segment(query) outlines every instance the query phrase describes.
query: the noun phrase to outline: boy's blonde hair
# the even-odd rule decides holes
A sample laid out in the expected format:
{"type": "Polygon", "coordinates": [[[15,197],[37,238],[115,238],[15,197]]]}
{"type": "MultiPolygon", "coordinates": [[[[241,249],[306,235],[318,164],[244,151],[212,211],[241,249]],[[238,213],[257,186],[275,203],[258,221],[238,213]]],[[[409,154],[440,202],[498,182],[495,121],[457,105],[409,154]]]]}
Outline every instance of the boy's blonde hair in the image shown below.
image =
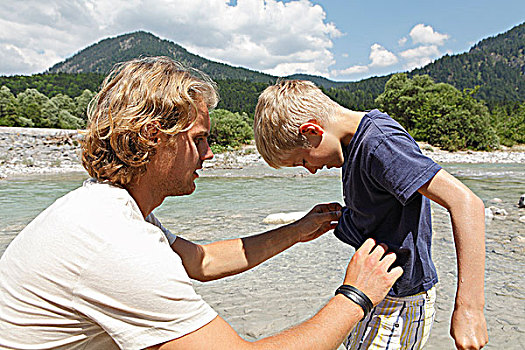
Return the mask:
{"type": "Polygon", "coordinates": [[[219,98],[214,82],[202,72],[184,67],[179,63],[167,57],[146,57],[119,64],[105,79],[99,92],[90,103],[88,110],[88,126],[82,142],[82,163],[90,175],[99,180],[106,180],[124,187],[138,178],[146,171],[146,167],[155,153],[156,144],[151,136],[151,126],[155,125],[160,132],[172,136],[192,128],[198,114],[197,104],[202,100],[209,109],[215,108],[219,98]]]}
{"type": "Polygon", "coordinates": [[[298,131],[301,124],[314,120],[322,125],[333,119],[334,114],[340,106],[327,96],[313,83],[309,81],[293,80],[284,80],[265,89],[258,99],[254,119],[254,133],[257,149],[266,162],[274,168],[282,167],[284,159],[289,156],[294,149],[311,147],[305,136],[298,131]]]}

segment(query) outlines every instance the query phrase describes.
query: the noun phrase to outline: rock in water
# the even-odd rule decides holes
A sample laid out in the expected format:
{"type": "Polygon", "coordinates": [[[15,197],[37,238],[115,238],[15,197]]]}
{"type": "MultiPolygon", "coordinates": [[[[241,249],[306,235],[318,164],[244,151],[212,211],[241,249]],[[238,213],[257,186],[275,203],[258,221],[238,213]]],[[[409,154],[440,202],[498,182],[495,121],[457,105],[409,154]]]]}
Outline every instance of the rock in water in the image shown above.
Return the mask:
{"type": "Polygon", "coordinates": [[[498,198],[494,198],[489,201],[492,203],[502,203],[503,201],[502,199],[498,198]]]}
{"type": "Polygon", "coordinates": [[[297,221],[307,214],[307,212],[290,212],[288,213],[277,213],[268,215],[267,217],[263,219],[263,223],[268,224],[286,224],[297,221]]]}
{"type": "Polygon", "coordinates": [[[487,222],[492,220],[494,216],[491,209],[489,208],[485,208],[485,221],[487,222]]]}
{"type": "Polygon", "coordinates": [[[519,200],[518,205],[519,208],[525,208],[525,194],[522,194],[519,200]]]}
{"type": "Polygon", "coordinates": [[[506,210],[501,208],[498,208],[494,206],[490,206],[489,209],[492,211],[493,215],[498,216],[507,216],[508,214],[506,210]]]}

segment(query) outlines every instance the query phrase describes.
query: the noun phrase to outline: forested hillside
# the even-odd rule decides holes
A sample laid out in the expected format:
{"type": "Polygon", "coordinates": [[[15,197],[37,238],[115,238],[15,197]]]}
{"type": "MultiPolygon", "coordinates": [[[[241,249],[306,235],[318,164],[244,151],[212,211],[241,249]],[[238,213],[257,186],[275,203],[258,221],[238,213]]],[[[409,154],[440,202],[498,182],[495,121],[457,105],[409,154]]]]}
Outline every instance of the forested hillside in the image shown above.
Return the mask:
{"type": "Polygon", "coordinates": [[[435,81],[448,83],[461,90],[474,88],[480,86],[475,96],[490,103],[497,103],[511,101],[525,101],[525,22],[502,34],[485,39],[475,45],[466,53],[451,56],[447,55],[424,67],[411,72],[410,76],[426,74],[430,75],[435,81]]]}

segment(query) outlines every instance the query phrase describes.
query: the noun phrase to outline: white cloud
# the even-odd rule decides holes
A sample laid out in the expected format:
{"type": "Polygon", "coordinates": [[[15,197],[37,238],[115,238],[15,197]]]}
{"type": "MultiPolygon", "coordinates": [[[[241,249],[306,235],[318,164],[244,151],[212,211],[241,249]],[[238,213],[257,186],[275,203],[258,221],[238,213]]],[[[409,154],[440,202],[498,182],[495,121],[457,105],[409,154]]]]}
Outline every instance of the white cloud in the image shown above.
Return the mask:
{"type": "Polygon", "coordinates": [[[50,4],[35,0],[19,2],[0,2],[0,57],[2,57],[2,64],[0,68],[0,74],[10,74],[21,73],[26,74],[44,71],[53,64],[74,53],[85,46],[100,38],[99,26],[85,4],[78,1],[56,1],[50,4]]]}
{"type": "Polygon", "coordinates": [[[429,63],[434,59],[440,56],[441,54],[437,46],[435,45],[431,45],[427,46],[420,46],[416,48],[404,51],[399,54],[405,61],[404,68],[409,70],[414,68],[421,67],[429,63]]]}
{"type": "Polygon", "coordinates": [[[352,75],[365,73],[369,71],[374,68],[381,68],[394,65],[394,64],[398,63],[398,59],[395,54],[389,51],[379,44],[376,43],[371,46],[369,58],[371,62],[367,65],[356,65],[349,67],[345,69],[337,70],[333,70],[330,72],[330,76],[335,77],[347,75],[352,75]]]}
{"type": "Polygon", "coordinates": [[[376,43],[371,46],[371,51],[369,57],[372,62],[370,63],[370,67],[384,67],[393,65],[398,62],[398,58],[391,52],[387,50],[379,44],[376,43]]]}
{"type": "Polygon", "coordinates": [[[412,28],[409,34],[415,44],[424,44],[437,45],[439,46],[443,45],[445,41],[449,39],[449,34],[442,34],[437,32],[430,26],[426,26],[423,24],[418,24],[412,28]]]}
{"type": "Polygon", "coordinates": [[[369,67],[367,66],[360,65],[356,65],[342,70],[333,70],[330,72],[330,76],[335,77],[349,75],[365,73],[369,71],[369,67]]]}
{"type": "Polygon", "coordinates": [[[309,0],[297,0],[285,3],[274,0],[238,0],[234,7],[223,0],[52,0],[44,3],[38,0],[28,0],[23,2],[0,2],[0,58],[7,59],[0,68],[0,74],[37,72],[45,70],[58,61],[103,38],[137,30],[145,30],[178,43],[192,52],[211,59],[231,64],[249,67],[270,73],[287,75],[297,72],[306,72],[316,74],[327,74],[329,66],[335,62],[331,51],[333,38],[343,35],[334,24],[326,21],[326,14],[321,6],[312,4],[309,0]],[[13,50],[24,53],[28,60],[21,60],[15,55],[10,59],[13,50]]]}
{"type": "Polygon", "coordinates": [[[59,57],[52,51],[47,50],[36,52],[33,50],[25,48],[21,48],[11,44],[0,44],[0,62],[2,62],[1,70],[2,70],[4,74],[29,74],[35,71],[38,71],[41,66],[46,65],[50,62],[59,60],[59,57]]]}
{"type": "MultiPolygon", "coordinates": [[[[439,48],[445,41],[449,39],[449,35],[436,32],[431,26],[427,26],[423,24],[416,24],[408,34],[412,40],[412,47],[400,52],[391,52],[381,45],[376,43],[371,46],[369,56],[370,62],[366,65],[355,65],[345,69],[333,70],[329,73],[332,77],[336,77],[348,75],[352,75],[356,76],[363,73],[374,74],[380,74],[385,71],[381,68],[388,67],[398,69],[402,68],[408,70],[424,66],[442,55],[439,48]]],[[[398,40],[399,47],[404,47],[408,42],[408,37],[406,36],[398,40]]]]}

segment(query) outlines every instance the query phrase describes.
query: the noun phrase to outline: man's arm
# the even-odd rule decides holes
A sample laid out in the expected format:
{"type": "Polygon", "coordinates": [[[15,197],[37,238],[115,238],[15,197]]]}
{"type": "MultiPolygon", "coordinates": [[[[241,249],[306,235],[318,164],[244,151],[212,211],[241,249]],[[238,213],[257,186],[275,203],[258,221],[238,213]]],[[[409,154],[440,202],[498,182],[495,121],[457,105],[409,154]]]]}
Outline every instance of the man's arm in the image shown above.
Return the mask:
{"type": "Polygon", "coordinates": [[[458,180],[444,170],[440,170],[433,178],[418,190],[421,194],[446,208],[450,214],[457,256],[458,274],[457,290],[454,310],[451,322],[451,334],[454,339],[458,349],[481,349],[488,341],[488,337],[486,323],[483,311],[484,305],[485,236],[484,204],[475,194],[458,180]]]}
{"type": "MultiPolygon", "coordinates": [[[[218,317],[201,328],[180,338],[148,348],[150,350],[172,350],[229,349],[233,350],[256,349],[276,350],[293,349],[310,349],[314,350],[335,349],[340,345],[351,330],[363,316],[363,311],[359,306],[344,296],[339,294],[331,299],[326,306],[310,319],[301,324],[276,335],[252,343],[242,339],[222,318],[218,317]]],[[[375,243],[372,239],[368,239],[352,258],[348,266],[344,282],[357,288],[366,294],[376,306],[386,295],[394,283],[402,275],[402,269],[397,267],[388,272],[389,268],[395,260],[395,254],[391,253],[385,255],[385,247],[380,245],[375,247],[375,243]]]]}
{"type": "Polygon", "coordinates": [[[317,205],[303,218],[293,223],[259,234],[243,238],[221,241],[205,245],[199,245],[178,237],[172,245],[173,250],[181,257],[184,266],[190,277],[200,281],[209,281],[236,274],[252,268],[297,243],[304,242],[314,239],[336,226],[336,222],[340,215],[341,206],[335,203],[317,205]]]}

